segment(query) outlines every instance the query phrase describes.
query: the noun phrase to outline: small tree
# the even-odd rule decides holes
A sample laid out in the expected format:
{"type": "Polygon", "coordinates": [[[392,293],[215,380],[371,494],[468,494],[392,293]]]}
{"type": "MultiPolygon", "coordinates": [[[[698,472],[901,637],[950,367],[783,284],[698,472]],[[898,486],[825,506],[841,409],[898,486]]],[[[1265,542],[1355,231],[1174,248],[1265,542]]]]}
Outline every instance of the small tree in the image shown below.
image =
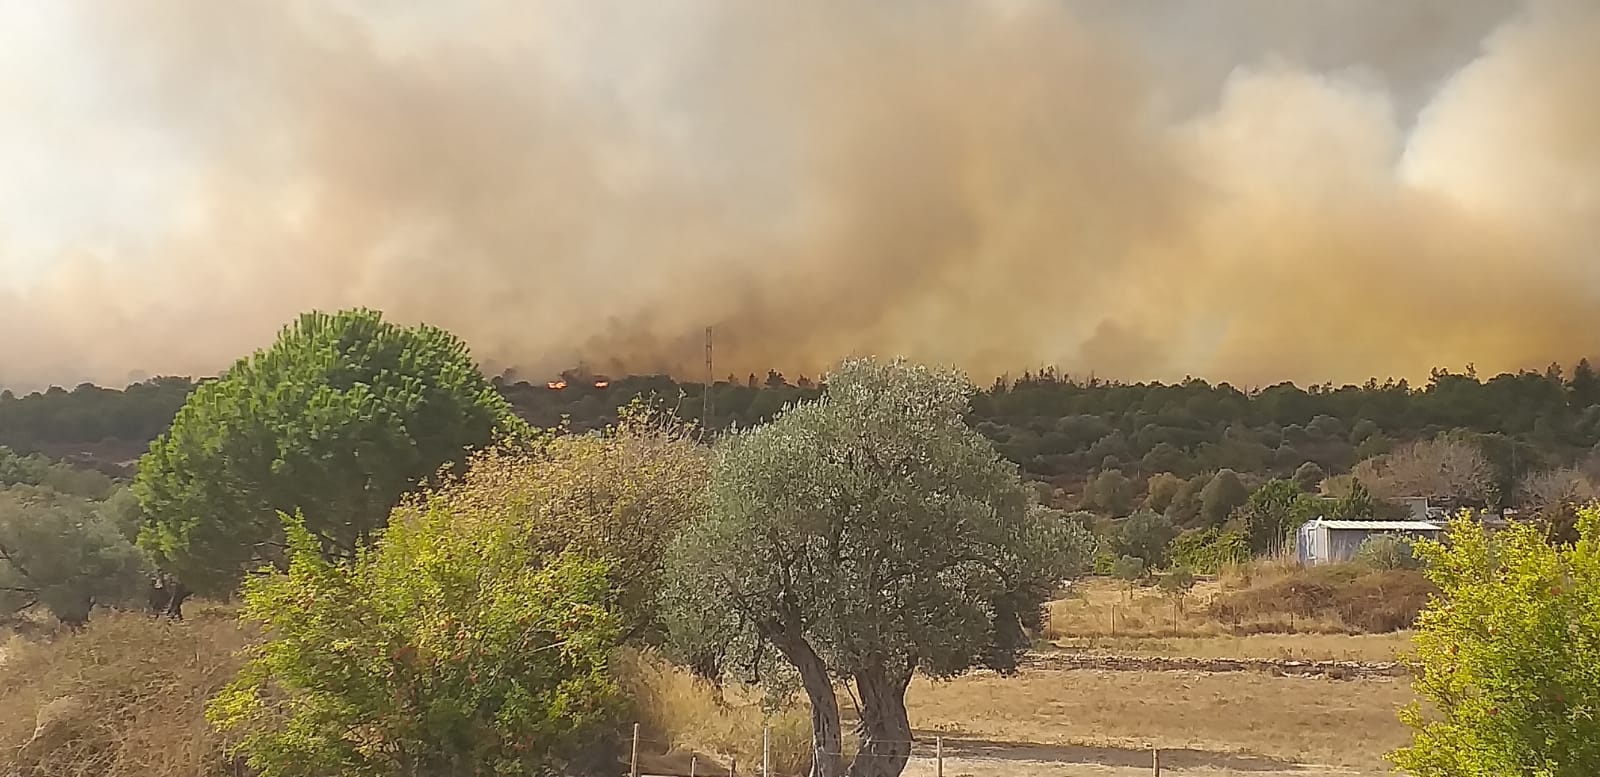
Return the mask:
{"type": "Polygon", "coordinates": [[[1300,491],[1309,494],[1319,493],[1322,482],[1327,478],[1327,474],[1321,465],[1313,461],[1305,461],[1293,472],[1293,481],[1300,491]]]}
{"type": "Polygon", "coordinates": [[[849,771],[859,777],[893,777],[901,772],[910,753],[911,729],[903,697],[915,671],[946,678],[978,665],[1010,671],[1030,642],[1025,632],[1041,624],[1043,602],[1062,580],[1082,570],[1092,545],[1083,526],[1059,513],[1030,505],[1017,473],[963,418],[971,388],[962,375],[904,364],[848,361],[829,380],[824,398],[787,409],[766,426],[728,436],[718,445],[708,513],[676,542],[669,560],[665,608],[674,644],[691,658],[723,650],[722,667],[787,691],[786,677],[797,676],[813,710],[812,774],[828,777],[840,774],[842,736],[835,681],[852,683],[860,704],[862,739],[849,771]]]}
{"type": "Polygon", "coordinates": [[[1175,524],[1185,527],[1192,526],[1199,517],[1201,510],[1201,493],[1211,480],[1211,476],[1203,474],[1187,479],[1176,491],[1164,514],[1171,518],[1175,524]]]}
{"type": "Polygon", "coordinates": [[[304,514],[306,527],[331,556],[348,558],[382,524],[402,495],[428,480],[446,463],[463,463],[472,450],[521,425],[504,399],[479,371],[461,340],[429,325],[409,328],[386,322],[377,311],[356,310],[334,314],[308,313],[282,331],[274,345],[234,364],[220,379],[203,384],[192,393],[166,433],[156,440],[141,461],[134,487],[149,518],[139,542],[192,588],[207,593],[229,593],[241,574],[263,560],[282,559],[280,512],[304,514]]]}
{"type": "Polygon", "coordinates": [[[1315,516],[1317,509],[1316,499],[1305,494],[1291,481],[1275,479],[1264,484],[1253,492],[1240,511],[1249,534],[1251,550],[1256,553],[1272,552],[1282,548],[1295,527],[1315,516]]]}
{"type": "Polygon", "coordinates": [[[608,564],[569,554],[548,560],[535,554],[518,524],[456,513],[436,503],[412,519],[395,521],[372,552],[362,554],[352,568],[333,564],[322,558],[320,541],[294,522],[289,525],[289,573],[247,580],[243,616],[266,627],[268,636],[234,682],[211,702],[207,713],[220,728],[237,738],[235,749],[264,777],[325,777],[448,774],[542,775],[561,772],[617,720],[616,690],[606,664],[623,622],[611,604],[608,564]]]}
{"type": "Polygon", "coordinates": [[[7,616],[40,605],[62,622],[75,627],[84,623],[95,605],[127,605],[137,603],[148,580],[147,561],[123,533],[113,512],[105,503],[93,503],[44,488],[17,486],[0,490],[0,616],[7,616]]]}
{"type": "Polygon", "coordinates": [[[1088,489],[1088,499],[1090,506],[1108,515],[1118,516],[1127,515],[1133,505],[1135,494],[1135,483],[1118,469],[1107,469],[1097,476],[1088,489]]]}
{"type": "Polygon", "coordinates": [[[1230,469],[1224,469],[1217,472],[1201,492],[1200,497],[1201,508],[1200,517],[1204,525],[1214,527],[1219,526],[1228,520],[1234,510],[1244,505],[1250,493],[1240,480],[1236,472],[1230,469]]]}
{"type": "Polygon", "coordinates": [[[1148,480],[1146,498],[1143,505],[1144,509],[1158,513],[1165,513],[1172,504],[1178,492],[1184,484],[1184,480],[1169,472],[1164,472],[1151,476],[1148,480]]]}
{"type": "Polygon", "coordinates": [[[1600,497],[1600,488],[1588,474],[1576,469],[1561,468],[1532,473],[1524,479],[1520,489],[1525,507],[1538,521],[1552,542],[1571,542],[1576,540],[1577,511],[1584,505],[1590,504],[1600,497]]]}
{"type": "Polygon", "coordinates": [[[1402,712],[1401,719],[1416,732],[1414,743],[1391,756],[1398,767],[1417,777],[1499,777],[1503,775],[1542,775],[1546,777],[1586,777],[1600,773],[1600,674],[1600,620],[1600,509],[1590,507],[1580,513],[1578,543],[1569,547],[1551,547],[1537,528],[1521,523],[1494,535],[1465,513],[1449,524],[1449,545],[1423,540],[1416,544],[1429,576],[1442,593],[1420,616],[1413,657],[1414,689],[1432,710],[1416,703],[1402,712]]]}
{"type": "Polygon", "coordinates": [[[1118,523],[1115,528],[1113,551],[1119,555],[1131,556],[1141,559],[1148,568],[1163,566],[1167,561],[1170,544],[1178,534],[1178,530],[1166,516],[1146,511],[1140,511],[1118,523]]]}

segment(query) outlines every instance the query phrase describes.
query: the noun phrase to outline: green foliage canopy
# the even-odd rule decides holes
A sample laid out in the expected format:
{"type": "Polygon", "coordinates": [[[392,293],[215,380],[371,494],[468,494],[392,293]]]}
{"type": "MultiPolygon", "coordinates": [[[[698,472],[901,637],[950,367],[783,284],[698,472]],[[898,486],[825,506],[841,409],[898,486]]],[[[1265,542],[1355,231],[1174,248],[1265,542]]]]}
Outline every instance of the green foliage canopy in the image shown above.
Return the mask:
{"type": "Polygon", "coordinates": [[[1504,775],[1533,775],[1539,777],[1585,777],[1600,773],[1600,560],[1600,509],[1589,507],[1581,513],[1578,543],[1560,547],[1549,545],[1536,527],[1520,523],[1494,535],[1465,513],[1450,523],[1447,545],[1425,540],[1416,543],[1428,576],[1443,592],[1419,617],[1413,662],[1415,691],[1433,710],[1414,705],[1402,712],[1402,720],[1415,731],[1414,743],[1392,755],[1395,764],[1416,777],[1500,777],[1504,775]]]}
{"type": "Polygon", "coordinates": [[[134,547],[124,526],[126,499],[97,503],[37,486],[15,486],[0,490],[0,615],[9,615],[39,604],[62,622],[76,626],[85,622],[94,605],[130,605],[138,602],[149,582],[147,558],[134,547]]]}
{"type": "Polygon", "coordinates": [[[1213,528],[1185,531],[1174,539],[1170,547],[1170,557],[1172,565],[1177,568],[1184,568],[1200,574],[1217,574],[1224,566],[1247,562],[1252,556],[1248,537],[1242,533],[1234,531],[1225,532],[1213,528]]]}
{"type": "Polygon", "coordinates": [[[1294,481],[1275,479],[1263,484],[1252,493],[1240,511],[1248,531],[1250,548],[1255,553],[1280,550],[1297,527],[1316,516],[1319,509],[1319,500],[1302,492],[1294,481]]]}
{"type": "Polygon", "coordinates": [[[205,383],[191,394],[167,433],[155,440],[141,462],[134,487],[149,518],[139,542],[197,592],[229,592],[243,572],[263,560],[279,559],[282,542],[278,513],[300,513],[326,554],[347,557],[384,522],[400,496],[433,476],[443,464],[464,462],[471,451],[520,426],[507,403],[479,372],[464,344],[446,331],[429,326],[403,327],[384,321],[376,311],[356,310],[333,314],[309,313],[284,329],[272,346],[236,363],[218,380],[205,383]]]}
{"type": "Polygon", "coordinates": [[[290,523],[288,574],[254,577],[244,584],[244,618],[265,625],[268,634],[239,675],[208,707],[208,717],[237,740],[236,748],[263,777],[382,777],[437,774],[549,775],[582,760],[597,738],[610,733],[619,713],[617,692],[607,666],[622,625],[608,577],[610,564],[569,553],[550,559],[537,555],[518,523],[456,513],[437,502],[389,525],[374,550],[363,551],[350,568],[324,559],[320,542],[296,522],[290,523]]]}
{"type": "Polygon", "coordinates": [[[1228,520],[1234,510],[1244,505],[1250,493],[1244,485],[1236,472],[1230,469],[1222,469],[1216,473],[1200,492],[1200,519],[1205,526],[1219,526],[1228,520]]]}

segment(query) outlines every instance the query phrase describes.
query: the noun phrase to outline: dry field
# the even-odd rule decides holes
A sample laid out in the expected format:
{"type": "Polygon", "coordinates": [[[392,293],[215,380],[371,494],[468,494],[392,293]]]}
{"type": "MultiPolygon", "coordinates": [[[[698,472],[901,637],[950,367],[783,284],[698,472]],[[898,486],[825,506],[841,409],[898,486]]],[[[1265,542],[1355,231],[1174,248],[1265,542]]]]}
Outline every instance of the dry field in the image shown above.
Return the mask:
{"type": "MultiPolygon", "coordinates": [[[[1120,767],[1148,773],[1149,745],[1168,750],[1165,766],[1175,773],[1211,774],[1293,772],[1300,775],[1386,772],[1383,754],[1407,742],[1407,732],[1397,721],[1395,710],[1413,698],[1405,680],[1338,681],[1237,673],[1060,671],[1030,670],[1010,679],[984,673],[943,683],[915,681],[909,699],[913,723],[919,730],[951,736],[955,754],[1053,764],[1052,774],[1117,774],[1120,767]]],[[[1024,774],[995,764],[981,771],[975,763],[946,774],[1024,774]]]]}

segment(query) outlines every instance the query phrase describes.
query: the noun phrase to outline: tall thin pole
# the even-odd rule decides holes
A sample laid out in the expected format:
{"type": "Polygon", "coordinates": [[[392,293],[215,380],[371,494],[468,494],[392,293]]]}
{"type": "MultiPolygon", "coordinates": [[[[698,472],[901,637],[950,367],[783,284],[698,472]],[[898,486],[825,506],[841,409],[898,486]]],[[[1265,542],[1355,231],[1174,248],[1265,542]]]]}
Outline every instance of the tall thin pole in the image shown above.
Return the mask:
{"type": "Polygon", "coordinates": [[[710,428],[712,407],[711,391],[714,384],[712,327],[707,326],[705,330],[705,380],[703,394],[702,427],[704,431],[709,432],[710,428]]]}
{"type": "Polygon", "coordinates": [[[765,726],[763,734],[762,777],[771,777],[771,726],[765,726]]]}
{"type": "Polygon", "coordinates": [[[640,731],[640,724],[636,722],[633,726],[632,746],[631,750],[630,771],[631,777],[639,777],[640,774],[638,760],[639,739],[640,731]]]}

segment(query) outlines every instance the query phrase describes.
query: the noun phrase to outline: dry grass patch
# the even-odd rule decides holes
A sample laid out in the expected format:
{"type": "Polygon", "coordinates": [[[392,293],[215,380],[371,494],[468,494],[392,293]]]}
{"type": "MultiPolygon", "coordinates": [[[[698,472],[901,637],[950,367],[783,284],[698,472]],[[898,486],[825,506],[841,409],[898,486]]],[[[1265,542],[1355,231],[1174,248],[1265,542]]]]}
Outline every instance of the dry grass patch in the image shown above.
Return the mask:
{"type": "MultiPolygon", "coordinates": [[[[810,767],[810,717],[805,705],[793,702],[777,710],[764,709],[760,691],[735,686],[720,689],[653,654],[621,650],[615,664],[624,693],[633,699],[645,744],[657,754],[694,753],[717,760],[709,764],[702,758],[700,774],[715,773],[715,768],[725,771],[729,760],[735,756],[742,765],[760,764],[764,726],[772,725],[772,752],[774,771],[780,774],[802,774],[810,767]]],[[[668,769],[685,764],[661,764],[668,769]]]]}
{"type": "Polygon", "coordinates": [[[1295,762],[1367,769],[1384,769],[1384,754],[1410,741],[1408,731],[1397,721],[1395,709],[1413,699],[1407,682],[1369,680],[1350,682],[1241,673],[1219,674],[1028,670],[1011,679],[985,673],[942,683],[914,681],[909,698],[913,725],[923,730],[936,730],[1004,741],[1141,748],[1150,746],[1251,754],[1295,762]]]}
{"type": "Polygon", "coordinates": [[[234,676],[242,660],[235,654],[250,643],[250,635],[238,626],[230,613],[195,607],[193,617],[179,624],[134,613],[98,613],[85,630],[44,641],[10,643],[0,670],[0,774],[28,777],[201,777],[233,773],[231,762],[222,754],[223,744],[204,718],[205,702],[234,676]]]}
{"type": "Polygon", "coordinates": [[[1378,571],[1356,564],[1304,567],[1279,561],[1260,561],[1228,569],[1216,580],[1203,581],[1183,596],[1108,579],[1092,579],[1076,582],[1065,598],[1048,604],[1050,619],[1044,634],[1046,639],[1117,637],[1213,637],[1258,634],[1380,634],[1408,629],[1435,589],[1417,570],[1378,571]]]}

